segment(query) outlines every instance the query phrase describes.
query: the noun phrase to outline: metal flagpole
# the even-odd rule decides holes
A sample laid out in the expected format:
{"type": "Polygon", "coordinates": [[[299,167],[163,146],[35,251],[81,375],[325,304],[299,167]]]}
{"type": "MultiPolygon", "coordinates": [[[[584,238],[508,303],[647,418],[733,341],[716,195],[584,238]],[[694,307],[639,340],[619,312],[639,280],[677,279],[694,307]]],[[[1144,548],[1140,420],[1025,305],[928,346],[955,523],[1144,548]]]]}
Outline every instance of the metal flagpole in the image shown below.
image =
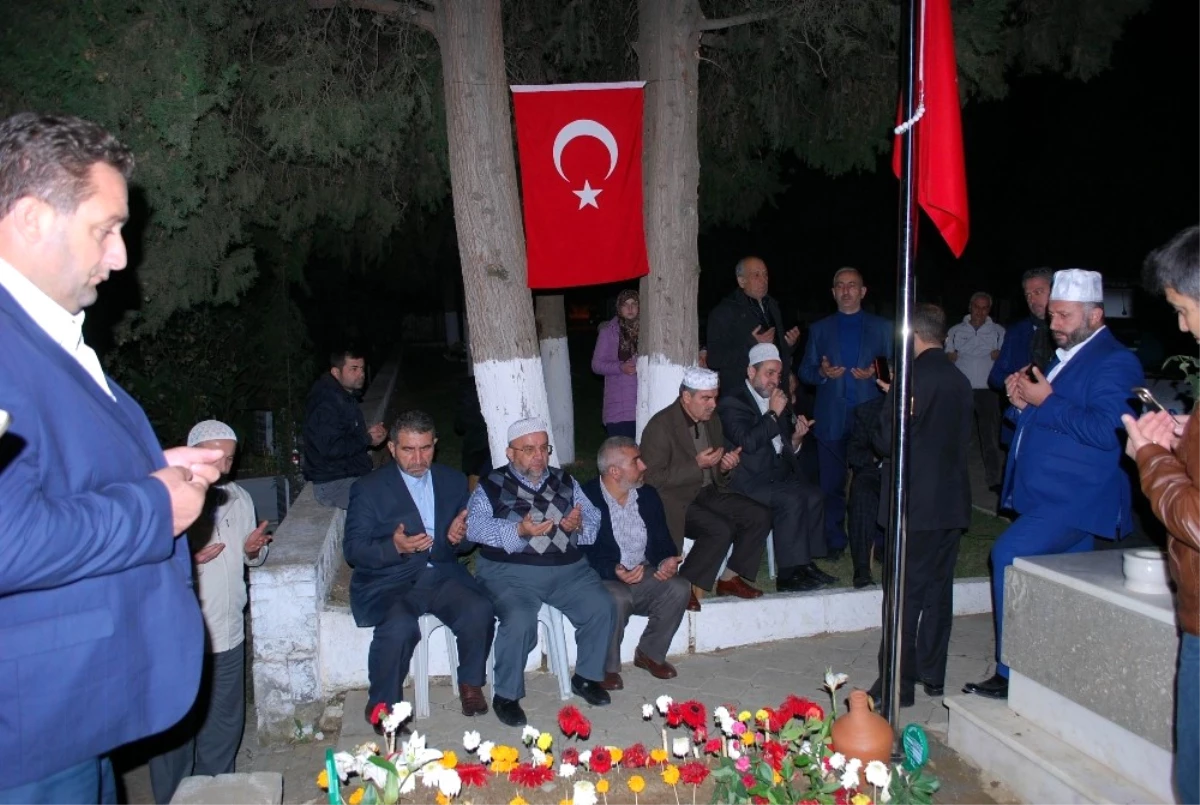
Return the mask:
{"type": "MultiPolygon", "coordinates": [[[[907,480],[909,465],[909,402],[911,398],[911,369],[913,350],[910,334],[911,315],[915,304],[915,277],[917,209],[915,202],[914,151],[913,131],[911,125],[900,136],[901,161],[898,239],[897,288],[898,355],[897,370],[893,373],[892,490],[885,569],[886,585],[883,626],[884,670],[882,681],[883,714],[888,718],[895,735],[899,734],[899,709],[902,622],[905,567],[907,480]]],[[[905,121],[912,121],[917,108],[915,89],[917,70],[917,24],[922,0],[903,0],[901,15],[902,28],[900,70],[903,115],[905,121]]]]}

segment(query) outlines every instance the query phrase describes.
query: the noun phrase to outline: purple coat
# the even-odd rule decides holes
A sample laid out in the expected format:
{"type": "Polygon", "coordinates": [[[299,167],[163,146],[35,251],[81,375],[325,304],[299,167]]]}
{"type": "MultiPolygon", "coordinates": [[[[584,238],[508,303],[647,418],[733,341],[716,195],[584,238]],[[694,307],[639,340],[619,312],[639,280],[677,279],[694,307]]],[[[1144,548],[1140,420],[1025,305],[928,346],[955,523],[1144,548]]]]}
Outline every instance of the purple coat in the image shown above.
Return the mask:
{"type": "Polygon", "coordinates": [[[617,422],[632,421],[636,419],[637,386],[637,375],[622,372],[621,363],[618,357],[619,335],[619,327],[618,316],[601,325],[591,364],[593,371],[605,377],[602,420],[605,424],[617,422]]]}

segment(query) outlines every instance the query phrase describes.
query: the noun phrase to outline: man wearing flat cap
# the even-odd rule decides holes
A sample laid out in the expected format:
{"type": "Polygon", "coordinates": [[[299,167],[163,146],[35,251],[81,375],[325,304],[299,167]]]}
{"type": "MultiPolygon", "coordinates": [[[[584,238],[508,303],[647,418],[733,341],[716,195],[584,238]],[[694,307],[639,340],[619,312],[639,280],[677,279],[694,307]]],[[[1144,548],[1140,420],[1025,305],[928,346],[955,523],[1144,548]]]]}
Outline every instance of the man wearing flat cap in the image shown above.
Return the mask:
{"type": "Polygon", "coordinates": [[[506,726],[521,726],[527,722],[519,701],[524,695],[524,665],[537,640],[538,613],[543,603],[560,610],[574,625],[577,645],[576,673],[570,678],[572,691],[593,706],[609,704],[610,695],[602,686],[607,651],[616,616],[614,601],[579,548],[595,542],[602,516],[569,473],[548,464],[553,450],[548,438],[549,428],[542,419],[530,418],[514,422],[508,429],[507,465],[494,470],[481,480],[470,500],[467,521],[468,538],[479,546],[477,578],[492,600],[499,623],[494,646],[493,711],[506,726]]]}
{"type": "Polygon", "coordinates": [[[1005,382],[1008,398],[1019,412],[1001,494],[1001,506],[1016,511],[1019,516],[997,540],[991,551],[997,673],[985,681],[967,684],[963,691],[993,698],[1008,697],[1008,667],[1001,662],[1005,570],[1016,557],[1090,551],[1095,538],[1121,539],[1132,531],[1130,483],[1119,464],[1123,447],[1121,414],[1132,413],[1133,388],[1145,382],[1139,361],[1104,325],[1102,276],[1097,272],[1069,268],[1054,274],[1048,312],[1050,332],[1058,351],[1045,374],[1035,366],[1010,374],[1005,382]]]}
{"type": "Polygon", "coordinates": [[[641,449],[646,468],[646,482],[657,489],[665,507],[669,531],[677,549],[682,549],[685,536],[695,542],[678,572],[694,586],[687,607],[691,612],[701,609],[696,589],[726,594],[748,599],[762,596],[762,592],[747,582],[755,579],[771,523],[771,509],[732,490],[729,477],[740,462],[741,448],[725,450],[725,438],[720,419],[714,416],[719,384],[717,372],[692,366],[685,371],[678,400],[653,416],[643,431],[641,449]],[[718,581],[721,564],[728,553],[726,568],[718,581]]]}
{"type": "Polygon", "coordinates": [[[788,404],[787,394],[780,386],[783,377],[780,353],[774,344],[757,344],[749,350],[746,377],[738,386],[727,389],[721,396],[717,409],[728,445],[741,449],[740,464],[732,473],[731,484],[734,490],[770,508],[772,513],[772,537],[779,568],[776,588],[781,591],[811,591],[837,580],[816,565],[815,559],[826,556],[824,525],[824,496],[819,486],[805,480],[801,474],[797,455],[812,424],[805,416],[797,417],[788,404]]]}

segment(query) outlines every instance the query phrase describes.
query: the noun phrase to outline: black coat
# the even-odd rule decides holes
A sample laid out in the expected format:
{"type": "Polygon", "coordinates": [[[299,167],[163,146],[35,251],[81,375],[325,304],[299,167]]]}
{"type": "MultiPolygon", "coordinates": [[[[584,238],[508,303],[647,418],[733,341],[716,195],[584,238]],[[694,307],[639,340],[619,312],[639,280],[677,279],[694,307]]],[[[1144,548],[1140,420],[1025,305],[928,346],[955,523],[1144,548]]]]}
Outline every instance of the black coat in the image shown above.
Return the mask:
{"type": "Polygon", "coordinates": [[[730,483],[732,489],[765,505],[770,505],[771,485],[775,480],[786,479],[799,475],[799,465],[791,444],[791,435],[795,426],[795,419],[789,408],[777,418],[760,412],[744,379],[739,387],[727,389],[719,398],[718,411],[724,432],[727,449],[742,448],[739,465],[732,472],[730,483]],[[771,442],[776,435],[782,438],[783,450],[777,455],[771,442]]]}
{"type": "Polygon", "coordinates": [[[431,550],[410,554],[400,554],[391,539],[395,529],[403,522],[407,534],[428,533],[420,514],[396,463],[389,461],[352,485],[346,519],[343,549],[344,558],[353,569],[350,587],[351,609],[358,627],[371,627],[382,621],[395,596],[406,592],[429,562],[457,564],[458,556],[469,552],[476,546],[465,538],[456,547],[447,540],[448,526],[467,505],[468,491],[466,476],[454,469],[435,463],[430,469],[434,486],[435,516],[434,544],[431,550]]]}
{"type": "MultiPolygon", "coordinates": [[[[914,360],[912,373],[913,393],[913,408],[909,431],[908,525],[909,531],[920,531],[969,528],[971,516],[971,497],[968,462],[974,407],[972,388],[965,375],[955,367],[940,348],[929,348],[914,360]]],[[[881,409],[874,441],[875,452],[887,458],[891,454],[893,386],[881,409]]],[[[885,482],[881,491],[879,523],[886,525],[891,506],[892,486],[885,482]]],[[[891,476],[890,464],[886,462],[883,471],[885,480],[891,476]]]]}
{"type": "Polygon", "coordinates": [[[363,415],[356,397],[345,390],[331,374],[327,373],[318,378],[307,397],[303,430],[303,468],[306,478],[315,484],[362,476],[371,471],[373,465],[368,451],[372,446],[363,415]]]}
{"type": "Polygon", "coordinates": [[[757,343],[752,333],[758,327],[765,329],[775,327],[775,344],[779,350],[782,363],[781,378],[788,378],[791,366],[791,348],[786,345],[784,338],[786,330],[778,302],[769,295],[763,298],[763,310],[739,288],[721,301],[709,314],[706,332],[707,363],[710,368],[720,373],[721,390],[739,388],[745,380],[749,349],[757,343]]]}
{"type": "MultiPolygon", "coordinates": [[[[611,515],[601,489],[601,479],[595,478],[581,486],[582,490],[601,513],[601,524],[594,544],[579,546],[589,563],[602,579],[617,580],[615,566],[621,562],[621,552],[614,535],[611,515]]],[[[653,486],[644,485],[638,489],[637,506],[647,531],[646,560],[655,569],[664,559],[679,555],[668,529],[663,502],[653,486]]]]}

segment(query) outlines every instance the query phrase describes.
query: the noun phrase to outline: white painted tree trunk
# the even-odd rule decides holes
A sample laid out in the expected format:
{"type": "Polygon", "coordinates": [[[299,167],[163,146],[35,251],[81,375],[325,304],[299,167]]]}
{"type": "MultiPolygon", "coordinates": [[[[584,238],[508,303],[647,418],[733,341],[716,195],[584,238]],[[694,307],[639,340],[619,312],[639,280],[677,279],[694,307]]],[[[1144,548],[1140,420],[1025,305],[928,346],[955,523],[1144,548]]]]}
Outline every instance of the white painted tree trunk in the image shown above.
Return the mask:
{"type": "Polygon", "coordinates": [[[671,404],[677,399],[685,367],[668,359],[660,354],[655,355],[639,355],[637,362],[638,384],[638,392],[636,418],[636,431],[639,442],[644,426],[654,414],[671,404]]]}
{"type": "Polygon", "coordinates": [[[563,465],[575,462],[575,437],[573,397],[567,341],[566,337],[541,339],[540,344],[542,366],[554,434],[555,455],[563,465]]]}

